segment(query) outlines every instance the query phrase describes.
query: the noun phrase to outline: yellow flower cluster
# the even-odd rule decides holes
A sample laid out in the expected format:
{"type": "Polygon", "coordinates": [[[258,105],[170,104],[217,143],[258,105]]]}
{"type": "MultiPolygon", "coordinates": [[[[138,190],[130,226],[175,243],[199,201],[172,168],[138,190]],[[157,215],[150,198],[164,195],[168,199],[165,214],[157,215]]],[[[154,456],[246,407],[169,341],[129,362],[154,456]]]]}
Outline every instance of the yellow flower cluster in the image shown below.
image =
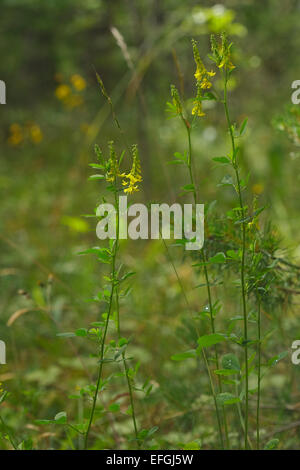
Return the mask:
{"type": "MultiPolygon", "coordinates": [[[[75,74],[70,77],[70,82],[72,86],[65,83],[60,83],[55,90],[55,94],[58,99],[63,102],[64,105],[69,108],[74,108],[79,106],[83,104],[83,100],[81,96],[76,92],[82,92],[86,87],[86,83],[85,79],[78,74],[75,74]],[[75,94],[74,92],[75,89],[75,94]]],[[[56,75],[57,80],[61,80],[63,78],[59,75],[56,75]]]]}
{"type": "Polygon", "coordinates": [[[205,116],[205,113],[203,111],[202,107],[202,103],[201,98],[202,100],[202,94],[200,86],[199,87],[197,82],[197,94],[196,98],[193,103],[192,115],[197,115],[195,116],[201,117],[205,116]]]}
{"type": "Polygon", "coordinates": [[[196,79],[197,93],[196,98],[194,102],[194,106],[192,110],[192,114],[200,117],[205,116],[202,107],[202,90],[206,90],[211,88],[212,84],[210,80],[215,74],[215,72],[207,70],[201,59],[198,49],[196,41],[192,40],[193,53],[196,66],[196,71],[194,75],[196,79]]]}
{"type": "Polygon", "coordinates": [[[142,182],[141,169],[140,161],[138,151],[137,145],[133,145],[132,150],[133,160],[132,167],[130,173],[121,175],[121,176],[126,179],[122,181],[123,186],[127,186],[124,190],[124,194],[125,193],[131,194],[131,193],[139,191],[138,183],[142,182]]]}
{"type": "Polygon", "coordinates": [[[9,134],[8,141],[9,145],[13,146],[17,146],[23,143],[24,141],[29,140],[35,144],[39,144],[43,139],[43,134],[39,125],[35,123],[28,123],[23,127],[17,123],[13,123],[9,129],[9,134]]]}
{"type": "MultiPolygon", "coordinates": [[[[116,183],[117,178],[122,178],[122,184],[124,187],[124,193],[133,194],[131,193],[139,191],[138,183],[142,181],[140,160],[139,157],[137,145],[132,145],[132,167],[129,173],[120,173],[120,162],[117,157],[113,141],[109,142],[109,147],[110,155],[106,165],[106,171],[105,178],[107,182],[116,183]]],[[[95,149],[97,155],[100,160],[102,160],[102,154],[97,145],[95,149]]]]}
{"type": "Polygon", "coordinates": [[[215,72],[207,70],[200,57],[196,41],[192,39],[193,52],[194,58],[196,65],[196,71],[194,75],[196,79],[197,83],[201,89],[207,89],[211,88],[212,84],[209,79],[214,76],[215,76],[215,72]]]}
{"type": "Polygon", "coordinates": [[[229,71],[235,68],[232,62],[231,55],[231,51],[232,43],[229,43],[226,34],[222,32],[221,37],[221,41],[217,41],[214,35],[211,36],[211,48],[215,62],[219,69],[223,68],[229,70],[229,71]]]}
{"type": "Polygon", "coordinates": [[[0,381],[0,393],[2,394],[4,391],[3,387],[2,389],[2,384],[0,381]]]}

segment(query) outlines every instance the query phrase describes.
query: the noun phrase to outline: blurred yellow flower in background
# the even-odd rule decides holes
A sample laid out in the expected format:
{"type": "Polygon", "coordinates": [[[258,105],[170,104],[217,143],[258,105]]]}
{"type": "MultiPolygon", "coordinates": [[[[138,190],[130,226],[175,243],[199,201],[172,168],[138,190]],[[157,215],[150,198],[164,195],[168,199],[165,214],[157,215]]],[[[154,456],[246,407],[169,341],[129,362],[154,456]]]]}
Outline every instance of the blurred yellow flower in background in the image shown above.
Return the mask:
{"type": "Polygon", "coordinates": [[[10,134],[8,138],[8,143],[13,146],[17,146],[23,142],[24,138],[23,131],[20,125],[16,123],[14,123],[9,127],[10,134]]]}
{"type": "Polygon", "coordinates": [[[71,76],[70,80],[72,84],[77,91],[81,91],[85,89],[86,87],[86,83],[85,79],[78,74],[75,74],[71,76]]]}
{"type": "Polygon", "coordinates": [[[32,122],[28,122],[22,127],[20,124],[16,123],[11,124],[9,131],[8,143],[12,146],[17,146],[24,142],[29,140],[35,144],[39,144],[43,139],[43,134],[39,125],[32,122]]]}
{"type": "Polygon", "coordinates": [[[63,100],[70,95],[71,91],[71,89],[68,85],[64,84],[61,84],[56,88],[55,93],[56,97],[60,100],[63,100]]]}
{"type": "MultiPolygon", "coordinates": [[[[72,84],[73,88],[69,85],[65,83],[61,83],[56,87],[55,92],[56,98],[62,101],[65,106],[70,109],[83,105],[83,99],[77,92],[83,91],[86,87],[86,83],[85,79],[78,74],[73,74],[70,78],[70,83],[72,84]]],[[[55,74],[60,77],[60,82],[62,79],[61,74],[55,74]]]]}
{"type": "Polygon", "coordinates": [[[32,141],[33,142],[37,144],[41,142],[43,139],[43,134],[40,128],[37,124],[32,124],[29,128],[29,134],[32,141]]]}

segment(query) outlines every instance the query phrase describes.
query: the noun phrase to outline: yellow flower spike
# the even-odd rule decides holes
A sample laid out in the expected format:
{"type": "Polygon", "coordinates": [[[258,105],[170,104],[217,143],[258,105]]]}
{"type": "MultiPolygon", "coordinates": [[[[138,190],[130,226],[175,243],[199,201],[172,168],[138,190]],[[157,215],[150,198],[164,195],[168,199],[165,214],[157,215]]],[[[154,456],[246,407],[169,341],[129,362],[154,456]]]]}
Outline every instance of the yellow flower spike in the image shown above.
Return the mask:
{"type": "Polygon", "coordinates": [[[202,62],[198,49],[196,40],[192,40],[193,53],[195,62],[196,64],[196,73],[195,71],[194,78],[195,76],[197,83],[197,87],[198,85],[203,89],[208,89],[212,87],[212,83],[210,82],[209,78],[214,76],[215,72],[207,70],[203,62],[202,62]]]}
{"type": "Polygon", "coordinates": [[[202,106],[202,95],[201,82],[197,82],[197,95],[195,101],[193,102],[194,106],[192,110],[192,115],[195,115],[199,117],[202,117],[206,115],[203,111],[202,106]]]}
{"type": "Polygon", "coordinates": [[[130,173],[126,174],[123,174],[122,177],[125,178],[122,182],[123,187],[124,186],[128,186],[124,189],[124,193],[133,194],[131,193],[139,191],[139,186],[135,183],[140,183],[142,180],[140,161],[138,151],[137,145],[133,145],[132,148],[133,161],[132,166],[130,173]]]}
{"type": "Polygon", "coordinates": [[[214,35],[211,36],[211,48],[214,60],[219,69],[225,68],[226,69],[231,70],[235,68],[232,62],[231,57],[231,51],[230,51],[232,44],[228,42],[227,36],[225,33],[221,33],[221,42],[217,41],[214,35]]]}
{"type": "Polygon", "coordinates": [[[204,117],[206,115],[203,111],[201,102],[197,101],[194,101],[194,106],[192,110],[192,115],[195,115],[199,117],[204,117]]]}

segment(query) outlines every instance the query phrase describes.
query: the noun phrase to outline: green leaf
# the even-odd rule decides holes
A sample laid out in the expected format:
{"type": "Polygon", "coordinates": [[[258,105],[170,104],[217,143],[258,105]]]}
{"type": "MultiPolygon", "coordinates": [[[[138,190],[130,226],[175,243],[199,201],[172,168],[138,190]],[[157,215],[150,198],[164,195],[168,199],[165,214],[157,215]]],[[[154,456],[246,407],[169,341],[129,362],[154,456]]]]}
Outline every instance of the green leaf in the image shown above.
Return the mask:
{"type": "Polygon", "coordinates": [[[60,424],[66,424],[67,422],[67,415],[65,411],[63,411],[58,413],[57,413],[54,418],[54,421],[60,424]]]}
{"type": "Polygon", "coordinates": [[[222,367],[225,369],[231,370],[240,371],[240,366],[238,357],[234,354],[230,353],[225,355],[222,357],[222,367]]]}
{"type": "Polygon", "coordinates": [[[129,341],[125,338],[120,338],[118,342],[118,346],[121,347],[127,344],[128,342],[129,341]]]}
{"type": "Polygon", "coordinates": [[[241,255],[240,251],[230,250],[229,249],[226,253],[227,257],[233,260],[239,261],[241,259],[241,255]]]}
{"type": "Polygon", "coordinates": [[[59,333],[55,336],[69,338],[71,337],[75,337],[76,336],[75,333],[71,332],[67,332],[63,333],[59,333]]]}
{"type": "Polygon", "coordinates": [[[213,334],[205,335],[200,337],[197,341],[199,346],[197,349],[198,352],[199,348],[204,348],[217,344],[226,340],[226,336],[222,334],[215,333],[213,334]]]}
{"type": "Polygon", "coordinates": [[[87,179],[91,180],[95,180],[104,179],[105,177],[105,176],[100,174],[97,174],[89,176],[89,178],[87,179]]]}
{"type": "Polygon", "coordinates": [[[192,441],[187,443],[181,448],[184,450],[200,450],[201,448],[200,444],[196,441],[192,441]]]}
{"type": "Polygon", "coordinates": [[[76,336],[84,337],[87,336],[88,332],[89,331],[85,328],[80,328],[76,330],[75,333],[76,336]]]}
{"type": "Polygon", "coordinates": [[[88,165],[94,169],[104,169],[104,166],[100,164],[92,163],[91,163],[88,165]]]}
{"type": "Polygon", "coordinates": [[[223,252],[219,252],[208,260],[209,263],[212,264],[222,264],[226,262],[226,257],[224,253],[223,252]]]}
{"type": "Polygon", "coordinates": [[[224,156],[220,156],[222,157],[214,157],[212,160],[219,163],[224,164],[230,164],[231,162],[231,161],[228,157],[224,156]]]}
{"type": "Polygon", "coordinates": [[[156,432],[158,432],[156,431],[160,428],[157,426],[152,427],[150,430],[149,430],[147,434],[147,438],[148,438],[156,432]]]}
{"type": "Polygon", "coordinates": [[[248,118],[245,118],[241,125],[239,132],[240,136],[244,135],[244,133],[245,133],[248,121],[248,118]]]}
{"type": "Polygon", "coordinates": [[[273,439],[272,439],[265,445],[264,450],[273,450],[277,448],[280,441],[278,440],[280,439],[275,438],[273,439]]]}
{"type": "Polygon", "coordinates": [[[189,358],[195,358],[196,356],[196,350],[190,350],[185,352],[176,354],[171,356],[171,359],[175,361],[181,361],[185,360],[189,358]]]}
{"type": "Polygon", "coordinates": [[[227,376],[231,375],[238,374],[238,371],[234,369],[217,369],[219,370],[214,370],[214,373],[218,375],[227,376]]]}
{"type": "Polygon", "coordinates": [[[225,405],[229,405],[233,404],[238,403],[241,401],[239,397],[237,397],[230,393],[224,392],[219,394],[218,394],[216,398],[217,398],[217,403],[223,406],[225,405]]]}
{"type": "Polygon", "coordinates": [[[289,352],[287,351],[285,351],[273,357],[268,361],[267,366],[270,367],[274,366],[275,365],[281,360],[287,356],[289,352]]]}
{"type": "Polygon", "coordinates": [[[30,439],[27,439],[23,441],[18,445],[18,449],[21,450],[32,450],[33,448],[33,444],[32,439],[28,438],[30,439]]]}
{"type": "Polygon", "coordinates": [[[119,411],[120,409],[120,404],[118,403],[114,403],[110,405],[109,404],[108,410],[109,408],[109,411],[114,413],[119,411]]]}
{"type": "Polygon", "coordinates": [[[53,423],[53,420],[39,419],[41,420],[36,420],[34,421],[35,423],[40,425],[44,425],[48,424],[53,423]]]}
{"type": "Polygon", "coordinates": [[[192,184],[188,184],[184,186],[180,189],[182,189],[187,192],[190,192],[195,190],[195,186],[192,184]]]}
{"type": "Polygon", "coordinates": [[[8,396],[8,392],[7,391],[3,391],[5,392],[0,396],[0,405],[3,401],[4,403],[5,398],[8,396]]]}

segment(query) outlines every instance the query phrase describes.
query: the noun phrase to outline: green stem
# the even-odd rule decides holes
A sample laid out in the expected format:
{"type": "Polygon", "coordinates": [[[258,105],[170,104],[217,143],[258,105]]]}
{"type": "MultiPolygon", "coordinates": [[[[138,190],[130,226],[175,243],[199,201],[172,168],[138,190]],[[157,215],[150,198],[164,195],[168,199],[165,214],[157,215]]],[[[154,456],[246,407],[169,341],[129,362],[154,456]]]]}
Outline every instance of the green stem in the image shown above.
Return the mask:
{"type": "MultiPolygon", "coordinates": [[[[247,315],[246,294],[245,271],[246,236],[246,224],[243,220],[242,224],[242,250],[241,273],[242,299],[243,309],[244,335],[244,343],[245,341],[244,349],[245,371],[245,440],[244,438],[245,445],[245,449],[248,449],[248,412],[249,408],[248,405],[249,395],[248,372],[248,320],[247,315]]],[[[237,151],[235,143],[235,139],[229,113],[227,101],[227,93],[228,73],[226,69],[224,77],[224,102],[223,100],[227,123],[230,135],[232,148],[232,159],[236,177],[238,198],[243,219],[245,217],[240,178],[236,155],[237,151]]]]}
{"type": "MultiPolygon", "coordinates": [[[[197,194],[195,185],[192,166],[192,154],[191,131],[190,126],[185,119],[181,116],[187,131],[188,139],[189,152],[188,153],[188,167],[190,179],[190,182],[193,186],[193,196],[196,209],[197,205],[197,194]]],[[[216,396],[210,370],[206,355],[203,348],[202,351],[209,377],[211,389],[215,405],[216,413],[218,424],[221,445],[223,449],[224,447],[223,436],[219,411],[217,403],[216,396]]],[[[204,271],[207,289],[208,299],[210,314],[211,328],[213,333],[215,332],[213,312],[213,308],[210,285],[209,283],[208,272],[206,264],[206,257],[204,249],[202,249],[201,254],[204,267],[204,271]]],[[[229,447],[228,433],[226,415],[224,407],[222,407],[225,427],[226,442],[226,446],[229,447]]],[[[215,360],[219,370],[219,361],[218,356],[217,349],[215,346],[215,360]]],[[[218,381],[220,393],[222,389],[221,382],[220,380],[218,381]]]]}
{"type": "MultiPolygon", "coordinates": [[[[245,423],[242,414],[240,403],[239,402],[235,405],[237,406],[238,414],[240,421],[241,426],[244,433],[245,433],[245,423]]],[[[248,437],[248,443],[249,447],[252,451],[253,448],[253,446],[252,444],[249,435],[248,437]]],[[[236,384],[235,389],[236,396],[240,395],[239,394],[238,386],[236,384]]]]}
{"type": "Polygon", "coordinates": [[[112,286],[109,301],[109,306],[107,315],[103,334],[101,343],[100,356],[100,360],[97,379],[96,385],[96,389],[93,398],[92,407],[87,429],[85,436],[84,449],[87,449],[89,435],[94,416],[98,394],[101,381],[102,377],[104,357],[105,344],[112,307],[116,284],[116,257],[118,249],[119,239],[119,234],[118,221],[117,223],[116,239],[114,244],[112,257],[111,280],[112,286]]]}
{"type": "MultiPolygon", "coordinates": [[[[138,430],[136,421],[136,417],[134,404],[132,384],[131,380],[128,373],[128,368],[125,355],[125,352],[123,352],[122,355],[123,364],[125,372],[127,383],[129,393],[131,408],[131,413],[136,440],[139,448],[140,448],[140,443],[138,437],[138,430]]],[[[118,285],[115,292],[116,302],[117,326],[118,338],[121,338],[120,318],[119,297],[118,285]]],[[[117,197],[117,193],[115,191],[115,205],[117,209],[117,232],[119,232],[119,202],[117,197]]]]}

